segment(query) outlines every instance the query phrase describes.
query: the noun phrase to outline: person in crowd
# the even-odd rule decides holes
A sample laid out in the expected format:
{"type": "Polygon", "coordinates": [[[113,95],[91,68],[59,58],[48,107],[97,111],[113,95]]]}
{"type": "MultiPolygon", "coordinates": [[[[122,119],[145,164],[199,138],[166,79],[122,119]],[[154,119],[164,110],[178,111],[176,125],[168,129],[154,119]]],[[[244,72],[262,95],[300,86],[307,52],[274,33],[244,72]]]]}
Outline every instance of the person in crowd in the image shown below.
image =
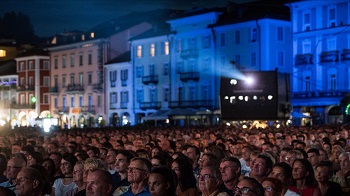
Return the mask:
{"type": "Polygon", "coordinates": [[[57,152],[54,152],[50,154],[49,157],[49,158],[53,160],[55,164],[55,170],[56,172],[54,176],[55,178],[59,178],[61,175],[61,170],[60,168],[62,156],[61,154],[57,152]]]}
{"type": "Polygon", "coordinates": [[[229,195],[225,192],[220,192],[219,187],[222,182],[221,178],[222,180],[221,174],[219,169],[213,165],[208,165],[210,166],[205,166],[201,168],[200,173],[197,178],[198,178],[198,188],[201,192],[201,196],[219,196],[217,195],[223,196],[227,196],[229,195]]]}
{"type": "Polygon", "coordinates": [[[329,160],[329,158],[327,152],[322,148],[317,149],[319,150],[319,155],[320,153],[319,157],[319,161],[324,161],[329,160]]]}
{"type": "Polygon", "coordinates": [[[338,183],[330,181],[333,175],[333,163],[330,161],[322,161],[317,164],[315,172],[316,179],[318,183],[318,186],[321,192],[322,196],[341,195],[345,194],[344,193],[342,190],[341,186],[338,183]]]}
{"type": "Polygon", "coordinates": [[[115,166],[115,171],[118,173],[120,177],[120,181],[115,185],[115,189],[117,189],[119,187],[126,187],[130,185],[130,184],[127,177],[128,175],[128,169],[130,162],[135,156],[127,150],[120,150],[117,155],[116,157],[115,166]]]}
{"type": "Polygon", "coordinates": [[[184,156],[180,156],[173,160],[173,161],[171,165],[171,169],[176,173],[178,181],[178,185],[176,191],[177,195],[182,196],[196,196],[199,194],[196,185],[196,179],[193,172],[191,161],[187,156],[183,157],[184,156]]]}
{"type": "Polygon", "coordinates": [[[242,149],[242,158],[239,159],[239,160],[241,164],[242,175],[246,176],[250,176],[249,175],[251,171],[251,169],[252,163],[251,165],[250,155],[253,151],[253,149],[249,146],[243,146],[242,149]]]}
{"type": "Polygon", "coordinates": [[[308,156],[308,160],[309,160],[315,171],[317,164],[318,166],[319,160],[319,154],[320,156],[319,150],[315,148],[312,148],[307,151],[308,156]]]}
{"type": "Polygon", "coordinates": [[[282,192],[283,186],[282,182],[279,179],[270,177],[267,177],[262,180],[262,183],[261,183],[265,191],[264,196],[281,196],[282,192]]]}
{"type": "Polygon", "coordinates": [[[39,164],[35,164],[28,167],[30,167],[36,169],[40,174],[43,181],[43,187],[41,193],[41,195],[50,195],[52,190],[52,185],[49,179],[49,176],[47,171],[45,167],[39,164]]]}
{"type": "Polygon", "coordinates": [[[304,157],[304,156],[301,151],[296,150],[293,150],[289,151],[286,155],[285,159],[286,160],[282,161],[288,163],[292,168],[293,166],[293,164],[296,159],[303,159],[304,157]]]}
{"type": "Polygon", "coordinates": [[[192,166],[194,175],[196,176],[199,172],[199,165],[198,161],[199,163],[200,154],[200,150],[197,146],[191,145],[190,144],[187,148],[186,153],[187,157],[192,161],[192,166]]]}
{"type": "Polygon", "coordinates": [[[2,183],[8,180],[5,175],[4,172],[6,171],[7,165],[7,160],[5,156],[1,154],[0,155],[0,183],[2,183]]]}
{"type": "Polygon", "coordinates": [[[43,157],[41,153],[34,151],[32,152],[30,152],[27,157],[27,166],[30,166],[36,164],[42,164],[43,160],[43,157]]]}
{"type": "Polygon", "coordinates": [[[293,164],[292,176],[293,176],[289,189],[303,196],[319,196],[321,193],[319,187],[318,189],[318,184],[315,178],[314,171],[310,162],[306,159],[296,159],[293,164]]]}
{"type": "Polygon", "coordinates": [[[18,174],[16,180],[16,191],[18,196],[36,196],[40,195],[44,185],[43,180],[40,173],[35,169],[30,167],[26,167],[22,169],[21,169],[18,174]]]}
{"type": "Polygon", "coordinates": [[[273,168],[271,174],[270,172],[269,177],[275,178],[280,180],[283,184],[282,189],[282,195],[289,196],[296,196],[300,195],[288,189],[288,187],[291,182],[292,176],[292,167],[288,166],[290,165],[284,162],[279,162],[281,163],[276,163],[273,168]]]}
{"type": "Polygon", "coordinates": [[[45,158],[43,161],[42,166],[47,170],[49,178],[49,180],[50,182],[52,186],[54,184],[52,183],[56,180],[55,175],[56,171],[55,171],[56,169],[55,164],[53,160],[49,158],[45,158]]]}
{"type": "Polygon", "coordinates": [[[241,166],[240,162],[237,158],[233,157],[228,157],[221,160],[219,170],[220,170],[223,183],[219,186],[221,187],[219,188],[220,192],[225,192],[229,194],[227,195],[233,196],[234,194],[234,190],[237,185],[238,184],[241,173],[241,166]]]}
{"type": "Polygon", "coordinates": [[[199,160],[199,168],[201,169],[206,166],[211,166],[218,167],[219,163],[219,160],[218,159],[214,154],[210,153],[204,153],[200,159],[199,160]]]}
{"type": "Polygon", "coordinates": [[[165,166],[160,166],[155,168],[150,172],[150,174],[148,180],[148,184],[150,192],[152,196],[176,196],[176,189],[178,182],[177,177],[174,171],[173,171],[169,168],[165,166]]]}
{"type": "Polygon", "coordinates": [[[84,162],[80,161],[78,161],[75,165],[73,169],[73,181],[76,185],[76,188],[73,189],[67,192],[66,196],[71,196],[84,195],[81,193],[83,193],[85,189],[86,188],[83,176],[84,176],[84,162]]]}
{"type": "Polygon", "coordinates": [[[288,152],[292,150],[291,147],[285,146],[287,147],[283,147],[281,150],[279,157],[279,162],[286,162],[286,156],[288,152]]]}
{"type": "MultiPolygon", "coordinates": [[[[350,152],[344,152],[340,154],[338,160],[339,160],[340,170],[336,172],[336,175],[333,175],[331,179],[331,181],[338,183],[339,183],[345,193],[348,193],[350,189],[350,152]]],[[[335,163],[333,162],[332,162],[333,164],[335,163]]]]}
{"type": "Polygon", "coordinates": [[[22,168],[26,166],[26,163],[24,159],[23,158],[14,156],[7,162],[6,175],[6,177],[8,180],[0,184],[1,187],[10,188],[8,189],[14,190],[15,188],[15,182],[18,174],[22,168]]]}
{"type": "Polygon", "coordinates": [[[263,154],[259,154],[257,159],[255,160],[250,177],[252,177],[259,181],[261,184],[262,179],[268,176],[271,171],[272,171],[273,163],[270,157],[267,156],[263,154]]]}
{"type": "Polygon", "coordinates": [[[55,180],[53,185],[52,188],[52,194],[53,196],[57,196],[66,195],[66,193],[75,188],[76,188],[76,184],[73,181],[73,168],[75,165],[77,161],[76,157],[72,154],[69,153],[65,153],[62,157],[60,169],[61,169],[62,177],[55,180]]]}
{"type": "Polygon", "coordinates": [[[112,148],[108,149],[108,151],[106,155],[106,158],[105,162],[107,163],[109,172],[113,175],[115,172],[115,166],[116,158],[118,151],[112,148]]]}
{"type": "Polygon", "coordinates": [[[110,173],[106,170],[99,169],[95,169],[88,173],[86,184],[86,196],[110,196],[112,192],[112,177],[110,173]]]}
{"type": "Polygon", "coordinates": [[[243,177],[243,178],[237,185],[235,189],[235,196],[244,195],[249,195],[254,196],[252,195],[259,196],[264,196],[264,189],[262,185],[254,178],[248,177],[243,177]]]}

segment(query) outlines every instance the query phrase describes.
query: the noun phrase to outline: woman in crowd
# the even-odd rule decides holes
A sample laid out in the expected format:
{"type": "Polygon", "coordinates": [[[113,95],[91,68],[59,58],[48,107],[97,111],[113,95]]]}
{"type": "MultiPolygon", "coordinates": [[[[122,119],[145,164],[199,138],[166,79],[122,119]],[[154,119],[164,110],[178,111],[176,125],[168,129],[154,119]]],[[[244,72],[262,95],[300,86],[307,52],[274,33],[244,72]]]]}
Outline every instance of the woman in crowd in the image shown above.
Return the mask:
{"type": "Polygon", "coordinates": [[[42,166],[47,170],[49,178],[49,180],[52,186],[54,182],[56,180],[54,176],[55,176],[56,171],[55,166],[55,164],[53,160],[49,158],[45,158],[43,161],[42,166]]]}
{"type": "Polygon", "coordinates": [[[200,159],[199,161],[199,165],[200,169],[206,166],[211,166],[218,167],[219,163],[219,160],[214,154],[210,153],[204,153],[200,159]]]}
{"type": "Polygon", "coordinates": [[[180,196],[198,196],[198,193],[196,185],[196,179],[193,173],[192,164],[189,158],[180,156],[173,160],[173,161],[171,166],[173,171],[176,173],[178,180],[178,185],[176,191],[177,195],[180,196]]]}
{"type": "Polygon", "coordinates": [[[293,178],[292,179],[291,186],[289,186],[289,189],[303,196],[320,196],[321,194],[320,190],[318,187],[317,181],[316,181],[313,168],[311,164],[308,160],[304,159],[296,159],[293,164],[292,176],[293,178]]]}
{"type": "Polygon", "coordinates": [[[264,195],[267,196],[281,196],[282,191],[283,187],[283,186],[282,182],[278,179],[277,178],[267,177],[262,180],[262,185],[265,191],[264,195]]]}
{"type": "Polygon", "coordinates": [[[76,184],[73,181],[73,168],[77,161],[76,157],[72,154],[68,153],[66,153],[62,155],[62,158],[60,168],[63,176],[60,178],[56,179],[52,187],[52,195],[55,196],[62,196],[66,195],[67,192],[75,188],[76,188],[76,184]]]}
{"type": "Polygon", "coordinates": [[[321,161],[316,167],[315,175],[321,192],[322,196],[341,195],[345,194],[344,193],[342,190],[341,186],[338,183],[330,181],[333,175],[333,165],[331,161],[321,161]]]}
{"type": "Polygon", "coordinates": [[[164,166],[160,166],[155,168],[150,172],[150,174],[148,180],[149,189],[151,193],[152,196],[176,196],[176,188],[178,183],[176,174],[169,168],[164,166]]]}
{"type": "Polygon", "coordinates": [[[86,184],[85,184],[83,176],[84,174],[84,162],[80,161],[78,161],[75,165],[73,169],[73,181],[77,186],[77,187],[69,191],[66,195],[67,196],[72,196],[85,195],[83,194],[85,187],[86,184]]]}

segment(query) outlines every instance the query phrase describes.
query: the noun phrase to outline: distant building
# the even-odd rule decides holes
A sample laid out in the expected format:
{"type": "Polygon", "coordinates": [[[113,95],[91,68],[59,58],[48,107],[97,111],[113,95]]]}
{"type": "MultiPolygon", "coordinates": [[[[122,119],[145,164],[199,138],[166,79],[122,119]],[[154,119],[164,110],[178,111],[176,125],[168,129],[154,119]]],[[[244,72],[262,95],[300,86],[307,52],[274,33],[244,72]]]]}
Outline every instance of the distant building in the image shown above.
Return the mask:
{"type": "Polygon", "coordinates": [[[8,123],[13,122],[13,125],[15,125],[17,121],[17,114],[15,110],[13,109],[15,104],[17,104],[17,91],[16,93],[18,77],[16,70],[16,61],[14,60],[7,60],[9,61],[4,61],[0,62],[0,117],[0,125],[2,125],[2,123],[8,123]]]}

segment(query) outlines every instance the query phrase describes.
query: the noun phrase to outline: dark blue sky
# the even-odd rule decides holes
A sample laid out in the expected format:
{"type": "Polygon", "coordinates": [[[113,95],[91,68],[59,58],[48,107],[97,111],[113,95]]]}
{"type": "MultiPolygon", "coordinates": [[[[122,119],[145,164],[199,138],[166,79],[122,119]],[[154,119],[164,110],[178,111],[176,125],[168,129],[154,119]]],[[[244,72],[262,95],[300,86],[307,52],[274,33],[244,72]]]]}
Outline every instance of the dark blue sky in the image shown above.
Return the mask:
{"type": "Polygon", "coordinates": [[[28,15],[34,28],[35,34],[42,37],[49,36],[66,31],[77,30],[85,31],[101,23],[118,17],[132,11],[146,11],[161,8],[188,9],[195,7],[220,7],[225,5],[229,2],[235,2],[239,3],[251,1],[253,0],[0,0],[0,15],[2,16],[7,12],[13,11],[22,13],[28,15]]]}

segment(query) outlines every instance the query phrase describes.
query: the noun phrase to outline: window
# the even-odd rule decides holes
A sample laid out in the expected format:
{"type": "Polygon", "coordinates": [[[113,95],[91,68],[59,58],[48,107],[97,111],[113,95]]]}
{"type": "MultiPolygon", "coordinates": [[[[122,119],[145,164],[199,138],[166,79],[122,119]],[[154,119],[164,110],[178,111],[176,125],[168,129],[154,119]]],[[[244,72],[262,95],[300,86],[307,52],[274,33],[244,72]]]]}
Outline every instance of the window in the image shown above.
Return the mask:
{"type": "Polygon", "coordinates": [[[46,70],[50,70],[49,61],[44,61],[44,69],[46,70]]]}
{"type": "Polygon", "coordinates": [[[33,65],[33,61],[29,61],[29,70],[30,70],[34,69],[33,65]]]}
{"type": "Polygon", "coordinates": [[[83,107],[83,96],[79,96],[79,107],[83,107]]]}
{"type": "Polygon", "coordinates": [[[83,80],[83,73],[79,73],[79,85],[83,85],[84,81],[83,80]]]}
{"type": "Polygon", "coordinates": [[[308,92],[311,90],[310,81],[310,76],[306,76],[305,79],[305,91],[308,92]]]}
{"type": "Polygon", "coordinates": [[[180,53],[182,49],[182,44],[183,46],[182,41],[181,39],[177,39],[176,42],[176,50],[179,54],[180,53]]]}
{"type": "Polygon", "coordinates": [[[72,96],[71,99],[71,107],[74,108],[75,107],[74,104],[74,96],[72,96]]]}
{"type": "Polygon", "coordinates": [[[83,54],[79,54],[79,66],[83,66],[83,54]]]}
{"type": "Polygon", "coordinates": [[[170,46],[169,48],[169,42],[165,41],[167,42],[164,42],[164,47],[163,45],[164,51],[164,53],[162,54],[169,55],[170,49],[169,50],[170,46]]]}
{"type": "Polygon", "coordinates": [[[193,38],[189,38],[188,41],[188,48],[191,49],[196,49],[197,47],[197,41],[196,37],[191,37],[193,38]]]}
{"type": "Polygon", "coordinates": [[[235,64],[237,67],[237,68],[241,67],[241,55],[237,54],[236,56],[235,54],[235,64]]]}
{"type": "Polygon", "coordinates": [[[284,40],[283,31],[283,27],[277,27],[277,41],[279,42],[283,42],[284,40]]]}
{"type": "Polygon", "coordinates": [[[235,31],[235,44],[240,44],[240,31],[235,31]]]}
{"type": "Polygon", "coordinates": [[[123,91],[121,92],[120,93],[121,99],[121,103],[127,103],[129,101],[128,98],[128,92],[127,91],[123,91]]]}
{"type": "Polygon", "coordinates": [[[66,56],[62,56],[62,68],[66,68],[66,56]]]}
{"type": "Polygon", "coordinates": [[[75,61],[75,56],[76,55],[72,54],[70,56],[70,67],[74,67],[75,61]]]}
{"type": "Polygon", "coordinates": [[[58,87],[58,76],[56,76],[58,75],[54,76],[54,87],[58,87]]]}
{"type": "Polygon", "coordinates": [[[226,34],[225,33],[221,33],[220,36],[220,46],[222,47],[226,46],[226,34]]]}
{"type": "Polygon", "coordinates": [[[302,42],[302,46],[303,54],[311,54],[311,41],[307,40],[306,40],[302,42]]]}
{"type": "Polygon", "coordinates": [[[193,83],[193,85],[189,86],[189,100],[196,100],[196,94],[197,96],[196,87],[193,83]]]}
{"type": "Polygon", "coordinates": [[[110,71],[110,87],[116,87],[117,75],[117,71],[113,70],[115,71],[110,71]]]}
{"type": "Polygon", "coordinates": [[[62,104],[63,110],[66,110],[67,104],[66,97],[64,97],[66,96],[62,97],[62,104]]]}
{"type": "Polygon", "coordinates": [[[332,5],[331,9],[330,7],[328,11],[329,17],[328,16],[329,20],[328,18],[329,26],[330,27],[336,27],[336,10],[332,5]]]}
{"type": "Polygon", "coordinates": [[[136,93],[137,97],[136,98],[138,103],[144,102],[143,101],[143,96],[144,98],[143,91],[142,89],[138,89],[136,93]]]}
{"type": "Polygon", "coordinates": [[[56,56],[54,59],[54,69],[58,69],[58,58],[56,56]]]}
{"type": "Polygon", "coordinates": [[[75,78],[74,74],[71,74],[70,77],[70,85],[75,85],[75,78]]]}
{"type": "Polygon", "coordinates": [[[304,13],[303,21],[304,23],[304,29],[302,30],[306,31],[310,31],[311,29],[311,15],[310,11],[308,11],[304,13]]]}
{"type": "Polygon", "coordinates": [[[92,95],[88,95],[88,107],[91,108],[92,107],[92,103],[93,99],[92,101],[92,95]]]}
{"type": "Polygon", "coordinates": [[[205,48],[210,48],[211,44],[211,36],[209,35],[205,35],[207,36],[203,36],[202,41],[202,48],[207,49],[205,48]]]}
{"type": "Polygon", "coordinates": [[[62,76],[62,87],[66,87],[66,76],[62,76]]]}
{"type": "Polygon", "coordinates": [[[328,51],[335,51],[337,49],[336,46],[336,37],[332,37],[328,39],[327,40],[327,47],[328,51]]]}
{"type": "Polygon", "coordinates": [[[128,75],[128,71],[126,68],[125,70],[121,70],[121,78],[122,86],[127,86],[128,75]]]}
{"type": "Polygon", "coordinates": [[[24,77],[21,77],[20,80],[20,85],[23,86],[24,84],[24,80],[25,82],[24,77]]]}
{"type": "Polygon", "coordinates": [[[92,73],[90,71],[88,74],[88,85],[91,85],[92,83],[92,73]]]}
{"type": "Polygon", "coordinates": [[[169,75],[169,63],[164,63],[163,66],[163,75],[165,76],[169,75]]]}
{"type": "Polygon", "coordinates": [[[208,72],[210,70],[210,66],[211,60],[208,56],[207,58],[204,58],[203,61],[203,70],[204,72],[208,72]]]}
{"type": "Polygon", "coordinates": [[[102,103],[102,99],[101,95],[98,95],[97,98],[97,103],[98,107],[101,107],[102,103]]]}
{"type": "Polygon", "coordinates": [[[111,94],[110,92],[110,102],[113,103],[117,103],[117,93],[116,92],[112,92],[111,94]]]}
{"type": "Polygon", "coordinates": [[[0,57],[6,57],[6,50],[0,49],[0,57]]]}
{"type": "Polygon", "coordinates": [[[150,102],[156,102],[158,100],[157,97],[157,89],[151,89],[150,88],[149,93],[150,102]]]}
{"type": "Polygon", "coordinates": [[[330,89],[328,90],[336,90],[337,89],[336,86],[336,75],[335,74],[331,74],[330,77],[330,89]]]}
{"type": "Polygon", "coordinates": [[[182,73],[184,70],[184,63],[181,61],[179,61],[178,63],[177,61],[176,68],[177,73],[182,73]]]}
{"type": "Polygon", "coordinates": [[[24,62],[21,62],[20,65],[20,70],[24,70],[25,69],[25,65],[24,62]]]}
{"type": "Polygon", "coordinates": [[[43,86],[48,87],[50,86],[50,77],[45,77],[43,78],[44,82],[43,86]]]}
{"type": "Polygon", "coordinates": [[[34,86],[34,81],[33,77],[29,77],[29,84],[27,85],[31,86],[34,86]]]}
{"type": "Polygon", "coordinates": [[[169,100],[169,88],[164,88],[164,93],[163,94],[164,98],[163,101],[166,102],[169,100]]]}
{"type": "Polygon", "coordinates": [[[47,94],[42,95],[44,96],[44,101],[43,99],[44,102],[42,103],[47,104],[49,103],[49,95],[47,94]]]}
{"type": "Polygon", "coordinates": [[[154,57],[155,55],[155,44],[150,44],[150,56],[154,57]]]}
{"type": "Polygon", "coordinates": [[[284,66],[284,52],[282,51],[278,51],[277,54],[277,66],[284,66]]]}
{"type": "Polygon", "coordinates": [[[140,58],[142,57],[142,46],[137,46],[137,57],[140,58]]]}
{"type": "Polygon", "coordinates": [[[252,52],[251,55],[251,65],[252,67],[256,67],[257,65],[257,59],[256,52],[252,52]]]}
{"type": "Polygon", "coordinates": [[[88,56],[88,65],[91,65],[92,63],[92,53],[89,53],[88,56]]]}
{"type": "Polygon", "coordinates": [[[151,76],[152,76],[156,75],[155,66],[155,64],[150,64],[149,67],[149,72],[151,76]]]}
{"type": "Polygon", "coordinates": [[[137,66],[136,69],[136,77],[139,78],[143,77],[143,66],[137,66]]]}
{"type": "Polygon", "coordinates": [[[250,41],[252,42],[256,42],[257,40],[257,28],[251,28],[250,31],[251,31],[250,34],[250,41]]]}
{"type": "Polygon", "coordinates": [[[209,86],[207,84],[203,84],[205,85],[202,85],[202,96],[201,97],[205,100],[209,100],[210,99],[209,96],[209,86]]]}
{"type": "Polygon", "coordinates": [[[54,99],[54,107],[57,108],[58,108],[58,98],[56,96],[54,99]]]}

